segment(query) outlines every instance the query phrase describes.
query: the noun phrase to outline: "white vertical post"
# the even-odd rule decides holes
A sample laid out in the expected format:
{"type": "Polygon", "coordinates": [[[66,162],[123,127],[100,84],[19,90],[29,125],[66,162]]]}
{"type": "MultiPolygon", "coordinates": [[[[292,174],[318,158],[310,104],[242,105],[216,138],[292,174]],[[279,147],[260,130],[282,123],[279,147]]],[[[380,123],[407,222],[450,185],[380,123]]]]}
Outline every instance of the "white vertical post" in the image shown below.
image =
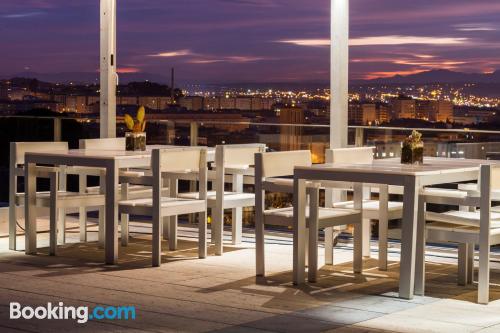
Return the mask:
{"type": "Polygon", "coordinates": [[[349,0],[331,0],[331,49],[330,92],[331,96],[330,101],[330,148],[339,148],[346,147],[348,142],[348,77],[349,55],[349,0]]]}
{"type": "Polygon", "coordinates": [[[100,138],[112,138],[116,137],[116,87],[117,83],[116,66],[116,0],[100,0],[100,138]]]}

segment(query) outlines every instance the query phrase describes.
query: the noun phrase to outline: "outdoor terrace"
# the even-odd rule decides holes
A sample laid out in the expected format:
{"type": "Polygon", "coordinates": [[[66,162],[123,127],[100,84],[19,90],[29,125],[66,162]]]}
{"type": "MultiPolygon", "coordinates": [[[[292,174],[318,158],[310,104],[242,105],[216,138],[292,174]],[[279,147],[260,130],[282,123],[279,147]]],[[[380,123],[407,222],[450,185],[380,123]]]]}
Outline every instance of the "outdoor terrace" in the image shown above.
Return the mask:
{"type": "MultiPolygon", "coordinates": [[[[176,252],[165,251],[161,268],[151,268],[150,224],[133,224],[130,246],[119,248],[120,255],[117,266],[103,266],[104,251],[97,246],[97,227],[89,227],[89,243],[79,243],[77,219],[69,217],[67,245],[61,247],[56,257],[46,256],[48,243],[47,222],[41,221],[39,239],[42,254],[28,257],[22,252],[9,251],[6,224],[1,224],[0,236],[0,325],[2,332],[49,332],[64,330],[79,332],[111,331],[116,332],[357,332],[500,332],[500,276],[499,269],[500,252],[492,253],[493,267],[491,277],[490,304],[486,306],[476,304],[477,285],[465,287],[457,286],[456,248],[428,245],[427,256],[427,285],[425,297],[416,296],[411,302],[397,298],[399,270],[399,241],[390,241],[388,271],[378,271],[376,245],[372,244],[372,259],[366,260],[363,274],[352,274],[352,243],[350,238],[342,238],[335,249],[335,266],[324,266],[321,250],[319,281],[298,287],[292,285],[291,259],[292,249],[290,234],[273,234],[267,237],[268,273],[266,278],[256,278],[253,230],[245,229],[242,246],[225,246],[225,254],[221,257],[213,256],[213,249],[209,249],[209,256],[204,261],[197,258],[197,233],[187,223],[181,226],[179,248],[176,252]],[[14,300],[27,305],[63,302],[67,305],[136,305],[138,319],[125,321],[93,321],[81,326],[73,321],[44,321],[43,326],[37,321],[8,321],[8,303],[14,300]]],[[[24,237],[18,236],[20,249],[24,247],[24,237]]],[[[226,230],[226,241],[231,237],[226,230]]]]}

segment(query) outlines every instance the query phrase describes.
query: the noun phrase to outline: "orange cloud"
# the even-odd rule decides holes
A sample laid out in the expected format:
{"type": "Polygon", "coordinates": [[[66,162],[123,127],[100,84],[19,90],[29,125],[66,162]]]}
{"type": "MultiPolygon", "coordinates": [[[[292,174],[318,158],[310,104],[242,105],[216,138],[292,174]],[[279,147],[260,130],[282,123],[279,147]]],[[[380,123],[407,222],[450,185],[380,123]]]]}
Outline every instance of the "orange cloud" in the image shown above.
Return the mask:
{"type": "Polygon", "coordinates": [[[117,73],[124,74],[137,73],[141,72],[141,70],[137,68],[133,67],[122,67],[117,69],[117,73]]]}
{"type": "Polygon", "coordinates": [[[393,71],[377,72],[373,72],[369,73],[364,76],[364,79],[371,80],[371,79],[384,78],[392,77],[397,75],[401,75],[402,76],[416,74],[424,72],[424,70],[409,70],[407,71],[393,71]]]}

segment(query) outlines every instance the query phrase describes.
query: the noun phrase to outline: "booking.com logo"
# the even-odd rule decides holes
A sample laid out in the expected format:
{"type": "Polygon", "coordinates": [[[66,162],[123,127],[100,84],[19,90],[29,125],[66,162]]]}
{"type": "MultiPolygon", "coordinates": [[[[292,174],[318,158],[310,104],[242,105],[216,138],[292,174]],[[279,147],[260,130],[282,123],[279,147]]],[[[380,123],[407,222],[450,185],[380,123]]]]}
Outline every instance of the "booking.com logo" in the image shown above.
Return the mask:
{"type": "Polygon", "coordinates": [[[30,307],[32,306],[23,306],[17,302],[10,302],[10,319],[15,320],[20,319],[57,320],[75,320],[80,324],[86,323],[90,320],[135,320],[136,316],[136,311],[135,306],[97,306],[91,309],[86,306],[81,306],[77,307],[73,306],[65,306],[63,302],[59,302],[56,306],[49,302],[46,306],[30,307]]]}

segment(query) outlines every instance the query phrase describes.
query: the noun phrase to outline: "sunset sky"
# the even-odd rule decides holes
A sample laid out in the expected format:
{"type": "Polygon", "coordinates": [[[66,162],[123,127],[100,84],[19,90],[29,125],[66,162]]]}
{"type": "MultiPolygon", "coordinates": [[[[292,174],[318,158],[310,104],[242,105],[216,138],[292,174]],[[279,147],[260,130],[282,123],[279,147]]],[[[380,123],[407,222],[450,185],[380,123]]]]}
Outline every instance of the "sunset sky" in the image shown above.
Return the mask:
{"type": "MultiPolygon", "coordinates": [[[[168,68],[174,66],[183,81],[202,83],[245,82],[321,81],[329,79],[329,0],[118,0],[118,64],[121,72],[156,73],[167,75],[168,68]]],[[[351,78],[355,79],[391,76],[398,73],[407,74],[437,68],[444,68],[470,72],[489,72],[500,68],[500,0],[423,0],[413,1],[391,0],[351,0],[351,78]]],[[[0,75],[5,76],[27,72],[47,73],[70,72],[98,72],[99,0],[2,0],[0,4],[0,75]]]]}

